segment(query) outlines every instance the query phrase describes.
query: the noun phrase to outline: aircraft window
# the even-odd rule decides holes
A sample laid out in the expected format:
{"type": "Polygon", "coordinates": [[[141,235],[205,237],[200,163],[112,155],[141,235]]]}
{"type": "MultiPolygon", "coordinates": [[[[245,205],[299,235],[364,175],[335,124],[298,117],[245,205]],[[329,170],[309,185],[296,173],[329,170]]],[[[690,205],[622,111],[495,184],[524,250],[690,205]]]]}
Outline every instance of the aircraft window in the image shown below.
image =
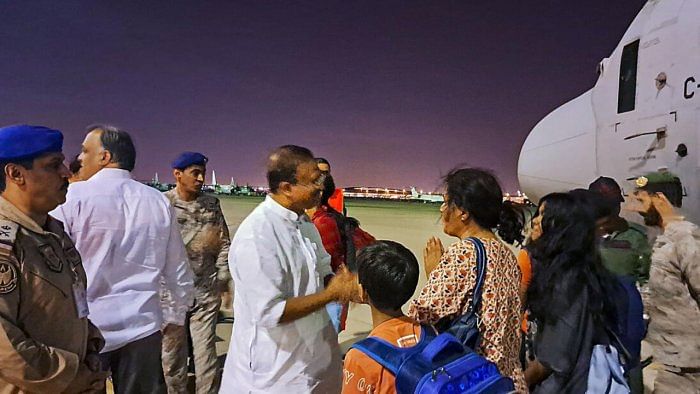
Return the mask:
{"type": "Polygon", "coordinates": [[[623,50],[620,67],[620,76],[618,96],[618,113],[628,112],[635,109],[635,108],[637,73],[638,53],[640,40],[635,41],[626,45],[623,50]]]}

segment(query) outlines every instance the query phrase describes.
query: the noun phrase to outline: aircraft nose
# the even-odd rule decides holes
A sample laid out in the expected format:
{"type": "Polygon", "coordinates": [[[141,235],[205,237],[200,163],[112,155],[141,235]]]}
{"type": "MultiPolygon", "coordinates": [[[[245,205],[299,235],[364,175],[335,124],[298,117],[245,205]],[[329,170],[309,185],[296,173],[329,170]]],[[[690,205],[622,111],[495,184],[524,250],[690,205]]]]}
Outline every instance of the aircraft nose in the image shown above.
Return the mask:
{"type": "Polygon", "coordinates": [[[564,191],[587,186],[596,176],[597,168],[595,150],[595,141],[596,125],[591,100],[591,90],[550,113],[536,125],[528,136],[521,150],[518,165],[518,175],[521,189],[534,201],[538,201],[542,196],[555,191],[564,191]]]}

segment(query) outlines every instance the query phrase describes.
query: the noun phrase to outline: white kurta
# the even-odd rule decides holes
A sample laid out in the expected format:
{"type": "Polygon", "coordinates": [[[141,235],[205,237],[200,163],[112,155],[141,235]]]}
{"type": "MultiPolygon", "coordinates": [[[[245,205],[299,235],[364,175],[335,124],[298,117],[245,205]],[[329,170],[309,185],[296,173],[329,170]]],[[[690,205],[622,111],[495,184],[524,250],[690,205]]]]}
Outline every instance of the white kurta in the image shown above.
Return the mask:
{"type": "Polygon", "coordinates": [[[101,330],[106,342],[103,352],[115,350],[127,344],[146,337],[160,330],[164,322],[182,325],[193,300],[193,274],[189,264],[174,211],[166,197],[157,190],[133,180],[127,170],[105,168],[86,181],[72,184],[69,188],[66,202],[50,214],[63,222],[67,233],[73,240],[82,258],[88,280],[87,293],[91,321],[101,330]],[[172,309],[163,309],[160,302],[161,277],[173,301],[172,309]]]}
{"type": "Polygon", "coordinates": [[[221,393],[338,393],[341,389],[342,366],[336,333],[324,308],[296,321],[283,324],[278,323],[288,298],[314,294],[323,290],[323,278],[331,274],[330,257],[323,247],[319,233],[310,221],[283,207],[268,196],[241,224],[232,241],[229,256],[229,264],[235,286],[234,308],[235,318],[232,337],[224,369],[221,393]]]}

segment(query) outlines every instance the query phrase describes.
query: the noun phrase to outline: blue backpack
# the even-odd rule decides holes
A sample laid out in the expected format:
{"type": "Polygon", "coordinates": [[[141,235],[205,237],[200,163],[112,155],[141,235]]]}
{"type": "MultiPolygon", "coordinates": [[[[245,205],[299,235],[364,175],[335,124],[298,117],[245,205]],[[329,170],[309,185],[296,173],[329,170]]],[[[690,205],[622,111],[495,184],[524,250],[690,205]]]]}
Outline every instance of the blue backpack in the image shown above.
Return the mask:
{"type": "Polygon", "coordinates": [[[643,309],[641,297],[635,285],[634,278],[619,276],[617,278],[619,284],[614,295],[610,295],[614,298],[617,312],[617,320],[614,327],[608,327],[602,323],[607,339],[602,343],[594,345],[591,357],[589,368],[587,393],[623,394],[630,393],[630,388],[625,376],[630,370],[639,366],[641,347],[641,342],[645,335],[645,326],[642,315],[643,309]]]}
{"type": "Polygon", "coordinates": [[[614,295],[613,294],[618,319],[615,326],[612,329],[616,336],[621,348],[622,354],[625,358],[625,367],[628,369],[638,366],[641,353],[641,343],[646,334],[646,326],[643,317],[643,305],[640,293],[637,289],[634,278],[623,276],[617,276],[616,278],[619,284],[614,295]]]}
{"type": "Polygon", "coordinates": [[[477,393],[500,394],[514,391],[513,382],[500,374],[495,364],[466,348],[453,336],[448,333],[437,335],[431,326],[422,326],[421,340],[414,347],[400,348],[378,338],[370,337],[356,343],[351,347],[361,351],[388,370],[396,377],[396,393],[418,393],[422,394],[453,393],[477,393]]]}
{"type": "Polygon", "coordinates": [[[479,340],[477,321],[478,317],[475,312],[479,310],[486,263],[486,254],[483,244],[477,238],[468,238],[474,243],[477,254],[477,281],[472,302],[466,314],[457,318],[447,332],[437,335],[431,326],[422,326],[421,340],[413,347],[399,348],[379,338],[369,337],[351,346],[361,351],[395,375],[397,393],[418,393],[422,394],[445,393],[476,393],[497,394],[514,392],[514,385],[511,379],[502,376],[495,365],[473,351],[479,340]],[[452,332],[461,336],[459,340],[452,332]],[[465,347],[465,342],[471,345],[465,347]]]}

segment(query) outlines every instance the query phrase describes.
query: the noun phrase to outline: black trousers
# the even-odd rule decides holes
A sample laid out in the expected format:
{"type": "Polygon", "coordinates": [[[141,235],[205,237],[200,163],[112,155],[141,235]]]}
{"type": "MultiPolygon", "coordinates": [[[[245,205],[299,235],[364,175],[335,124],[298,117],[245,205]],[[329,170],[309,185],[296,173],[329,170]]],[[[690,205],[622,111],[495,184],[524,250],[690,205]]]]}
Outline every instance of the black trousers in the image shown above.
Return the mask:
{"type": "Polygon", "coordinates": [[[115,394],[166,394],[167,390],[162,369],[161,358],[162,335],[159,331],[149,336],[130,343],[116,350],[100,354],[103,369],[110,369],[115,394]]]}

